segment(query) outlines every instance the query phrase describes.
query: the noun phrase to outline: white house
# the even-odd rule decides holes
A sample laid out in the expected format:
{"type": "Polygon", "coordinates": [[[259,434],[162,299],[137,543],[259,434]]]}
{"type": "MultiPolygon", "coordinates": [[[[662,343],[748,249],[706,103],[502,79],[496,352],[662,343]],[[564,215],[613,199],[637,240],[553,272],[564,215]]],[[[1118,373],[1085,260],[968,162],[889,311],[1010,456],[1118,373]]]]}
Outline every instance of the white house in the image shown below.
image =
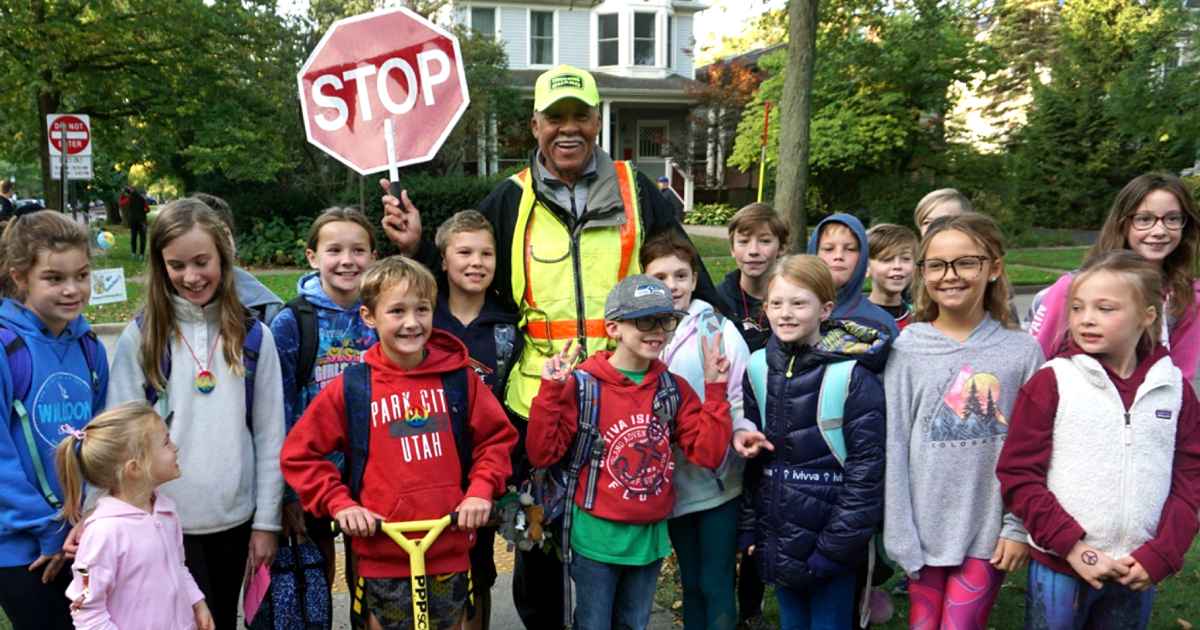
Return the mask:
{"type": "MultiPolygon", "coordinates": [[[[558,64],[569,64],[593,72],[601,95],[602,128],[598,141],[614,158],[634,161],[640,170],[652,178],[665,174],[669,145],[681,146],[688,137],[688,113],[698,100],[694,97],[693,28],[694,14],[708,7],[702,1],[688,0],[455,0],[451,9],[452,19],[504,44],[516,88],[531,101],[535,80],[541,72],[558,64]]],[[[487,165],[479,170],[493,173],[512,162],[528,159],[528,155],[496,155],[495,130],[479,130],[487,142],[481,142],[480,162],[487,165]]]]}

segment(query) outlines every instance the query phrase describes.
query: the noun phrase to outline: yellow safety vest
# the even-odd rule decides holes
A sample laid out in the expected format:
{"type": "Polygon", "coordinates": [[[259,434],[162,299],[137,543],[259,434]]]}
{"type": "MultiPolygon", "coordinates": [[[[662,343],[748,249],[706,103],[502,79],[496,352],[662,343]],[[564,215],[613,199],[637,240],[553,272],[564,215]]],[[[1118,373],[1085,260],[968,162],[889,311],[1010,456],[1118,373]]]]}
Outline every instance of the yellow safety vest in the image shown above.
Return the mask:
{"type": "Polygon", "coordinates": [[[508,378],[505,403],[516,413],[527,419],[532,401],[540,386],[543,364],[573,339],[583,348],[584,356],[613,347],[604,329],[604,305],[610,290],[627,275],[641,273],[638,257],[643,238],[633,168],[627,161],[613,161],[624,210],[624,224],[581,229],[576,234],[552,211],[537,199],[529,168],[511,177],[522,190],[512,247],[511,293],[521,313],[520,328],[525,340],[524,349],[508,378]]]}

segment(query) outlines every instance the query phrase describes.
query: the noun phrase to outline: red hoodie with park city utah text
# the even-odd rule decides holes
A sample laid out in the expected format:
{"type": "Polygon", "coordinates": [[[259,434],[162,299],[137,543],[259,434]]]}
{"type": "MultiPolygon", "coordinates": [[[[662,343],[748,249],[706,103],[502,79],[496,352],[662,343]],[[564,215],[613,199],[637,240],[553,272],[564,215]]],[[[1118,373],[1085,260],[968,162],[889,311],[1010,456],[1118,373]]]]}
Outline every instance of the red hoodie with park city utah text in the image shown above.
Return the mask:
{"type": "MultiPolygon", "coordinates": [[[[714,470],[722,464],[731,436],[730,408],[724,383],[707,383],[704,404],[684,379],[675,377],[680,397],[673,435],[658,429],[652,407],[660,376],[668,367],[657,359],[653,360],[640,385],[636,384],[610,364],[610,352],[599,352],[577,367],[597,378],[600,388],[598,427],[605,441],[604,462],[597,481],[595,504],[590,514],[611,521],[636,524],[654,523],[668,518],[674,504],[672,443],[677,443],[689,461],[714,470]]],[[[579,413],[576,382],[573,374],[563,384],[544,379],[532,405],[526,445],[531,464],[538,467],[548,467],[568,456],[576,432],[579,413]]],[[[586,462],[580,471],[576,503],[582,508],[590,465],[586,462]]]]}
{"type": "MultiPolygon", "coordinates": [[[[466,496],[494,499],[511,473],[510,455],[518,436],[498,401],[472,370],[467,370],[469,423],[473,457],[466,493],[462,489],[461,471],[442,380],[444,374],[468,366],[466,346],[449,334],[435,328],[426,346],[426,355],[418,366],[408,371],[389,361],[378,342],[367,351],[364,359],[371,369],[371,422],[368,460],[363,473],[361,505],[391,521],[407,521],[439,518],[452,512],[466,496]]],[[[331,452],[348,451],[349,441],[341,375],[321,391],[286,438],[280,461],[286,482],[297,491],[306,512],[331,516],[356,505],[336,466],[325,457],[331,452]]],[[[410,576],[408,555],[383,533],[351,539],[360,575],[369,578],[397,578],[410,576]]],[[[468,553],[475,533],[447,528],[426,553],[426,571],[431,575],[468,571],[468,553]]]]}

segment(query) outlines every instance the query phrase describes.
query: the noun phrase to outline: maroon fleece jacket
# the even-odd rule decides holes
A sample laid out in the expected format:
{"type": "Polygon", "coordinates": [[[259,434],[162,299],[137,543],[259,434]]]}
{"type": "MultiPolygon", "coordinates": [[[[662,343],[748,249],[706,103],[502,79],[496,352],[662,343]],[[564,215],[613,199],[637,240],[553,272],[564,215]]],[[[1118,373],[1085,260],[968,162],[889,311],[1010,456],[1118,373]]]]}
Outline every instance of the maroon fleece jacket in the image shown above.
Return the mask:
{"type": "MultiPolygon", "coordinates": [[[[1055,417],[1060,395],[1053,369],[1043,366],[1020,390],[997,469],[1006,508],[1021,518],[1032,539],[1038,546],[1053,551],[1056,556],[1031,548],[1033,559],[1060,573],[1075,575],[1065,558],[1076,542],[1084,537],[1085,531],[1071,515],[1067,513],[1046,485],[1051,456],[1055,417]]],[[[1161,513],[1156,536],[1131,553],[1156,584],[1182,568],[1184,557],[1200,527],[1197,517],[1200,499],[1200,413],[1195,392],[1187,381],[1183,381],[1183,395],[1176,433],[1171,489],[1161,513]]],[[[1141,358],[1135,371],[1123,380],[1106,367],[1106,372],[1120,395],[1125,408],[1129,409],[1151,366],[1169,353],[1161,345],[1141,358]]],[[[1071,356],[1080,352],[1073,345],[1058,356],[1071,356]]]]}

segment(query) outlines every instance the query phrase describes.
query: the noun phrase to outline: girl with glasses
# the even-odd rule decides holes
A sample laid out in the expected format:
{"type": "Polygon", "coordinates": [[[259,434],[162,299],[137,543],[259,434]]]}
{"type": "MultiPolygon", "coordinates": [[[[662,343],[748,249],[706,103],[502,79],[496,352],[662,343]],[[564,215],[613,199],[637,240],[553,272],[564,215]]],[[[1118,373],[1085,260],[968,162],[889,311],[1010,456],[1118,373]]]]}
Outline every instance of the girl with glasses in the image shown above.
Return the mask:
{"type": "MultiPolygon", "coordinates": [[[[1186,380],[1195,382],[1200,355],[1200,327],[1197,315],[1200,290],[1194,271],[1200,243],[1200,219],[1194,198],[1180,178],[1164,173],[1150,173],[1134,178],[1118,193],[1096,243],[1088,253],[1088,259],[1115,249],[1132,250],[1156,266],[1162,274],[1164,316],[1159,337],[1186,380]]],[[[1038,341],[1047,356],[1052,356],[1063,349],[1067,343],[1068,293],[1075,272],[1064,275],[1053,285],[1036,296],[1030,310],[1030,332],[1038,341]]]]}
{"type": "Polygon", "coordinates": [[[906,327],[893,346],[883,377],[887,402],[884,543],[888,554],[909,577],[910,628],[984,628],[1006,572],[1019,570],[1028,559],[1027,535],[1019,518],[1004,511],[995,470],[1019,388],[1044,361],[1039,346],[1018,329],[1007,308],[1008,282],[1004,272],[1004,249],[998,225],[986,215],[971,213],[935,220],[922,242],[914,291],[916,322],[906,327]]]}

